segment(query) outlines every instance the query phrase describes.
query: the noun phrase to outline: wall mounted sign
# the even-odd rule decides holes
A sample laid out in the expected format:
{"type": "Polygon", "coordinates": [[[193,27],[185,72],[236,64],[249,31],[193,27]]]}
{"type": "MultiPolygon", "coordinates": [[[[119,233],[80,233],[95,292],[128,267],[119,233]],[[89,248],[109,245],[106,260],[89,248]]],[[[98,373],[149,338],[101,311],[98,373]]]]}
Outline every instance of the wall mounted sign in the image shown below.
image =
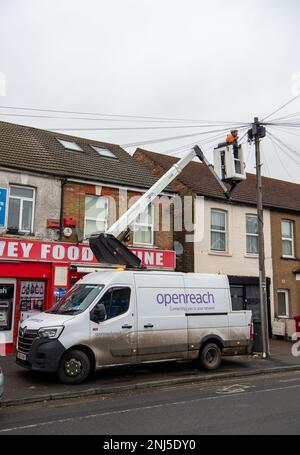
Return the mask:
{"type": "MultiPolygon", "coordinates": [[[[0,238],[0,260],[19,260],[30,261],[53,262],[59,263],[59,262],[83,264],[99,264],[88,245],[84,244],[77,245],[70,243],[48,242],[20,240],[13,240],[4,238],[0,238]]],[[[175,270],[175,251],[167,250],[145,249],[133,247],[129,249],[140,258],[145,266],[149,268],[175,270]]]]}
{"type": "Polygon", "coordinates": [[[7,198],[7,189],[3,188],[0,188],[0,228],[4,228],[6,223],[6,216],[7,198]]]}

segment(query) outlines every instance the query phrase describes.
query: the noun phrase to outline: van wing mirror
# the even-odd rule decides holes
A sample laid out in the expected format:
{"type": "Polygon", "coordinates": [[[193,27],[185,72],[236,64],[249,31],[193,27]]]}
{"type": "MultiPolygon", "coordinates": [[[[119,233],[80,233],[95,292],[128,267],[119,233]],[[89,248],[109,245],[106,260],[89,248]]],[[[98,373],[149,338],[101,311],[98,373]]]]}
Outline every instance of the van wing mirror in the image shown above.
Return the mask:
{"type": "Polygon", "coordinates": [[[104,321],[107,319],[107,315],[106,310],[104,304],[97,304],[92,310],[90,314],[90,320],[96,323],[99,323],[104,321]]]}

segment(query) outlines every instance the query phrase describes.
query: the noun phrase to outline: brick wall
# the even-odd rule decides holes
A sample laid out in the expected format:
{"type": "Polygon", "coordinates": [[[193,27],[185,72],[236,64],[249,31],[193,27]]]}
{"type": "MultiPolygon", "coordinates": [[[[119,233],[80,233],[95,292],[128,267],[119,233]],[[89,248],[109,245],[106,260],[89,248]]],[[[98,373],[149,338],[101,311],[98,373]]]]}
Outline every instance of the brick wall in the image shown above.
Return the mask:
{"type": "Polygon", "coordinates": [[[289,290],[289,296],[290,318],[300,314],[300,282],[296,280],[295,274],[293,272],[298,269],[300,269],[300,215],[294,215],[289,213],[273,212],[271,214],[272,244],[273,265],[274,283],[275,309],[275,316],[278,316],[278,308],[277,289],[285,289],[289,290]],[[295,254],[295,259],[286,259],[282,258],[281,222],[283,220],[290,220],[294,222],[295,254]]]}
{"type": "MultiPolygon", "coordinates": [[[[114,199],[116,206],[116,214],[118,218],[120,207],[120,196],[119,189],[110,187],[76,183],[67,183],[64,187],[64,201],[63,218],[76,220],[76,226],[84,236],[85,204],[85,196],[88,195],[95,196],[99,195],[108,197],[114,199]]],[[[173,229],[163,232],[161,229],[161,220],[160,218],[158,223],[160,230],[154,233],[154,245],[152,246],[162,249],[173,249],[173,229]]],[[[74,243],[78,241],[76,230],[73,228],[73,234],[70,238],[63,237],[62,240],[74,243]]],[[[141,196],[141,192],[127,191],[127,202],[133,197],[137,197],[141,196]]],[[[133,234],[131,231],[129,238],[128,245],[133,245],[133,234]]],[[[114,215],[110,210],[109,219],[114,215]]],[[[160,208],[159,213],[161,217],[162,208],[160,208]]]]}

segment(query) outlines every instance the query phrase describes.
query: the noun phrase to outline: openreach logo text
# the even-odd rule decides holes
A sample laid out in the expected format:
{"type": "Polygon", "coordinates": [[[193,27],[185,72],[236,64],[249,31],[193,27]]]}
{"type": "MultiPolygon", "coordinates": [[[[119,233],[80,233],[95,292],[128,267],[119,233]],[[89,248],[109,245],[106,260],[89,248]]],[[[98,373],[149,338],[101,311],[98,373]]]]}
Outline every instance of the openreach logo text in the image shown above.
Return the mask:
{"type": "Polygon", "coordinates": [[[156,300],[158,304],[166,306],[173,304],[177,305],[182,304],[215,304],[215,299],[213,294],[209,292],[204,293],[192,294],[174,294],[176,293],[168,294],[169,293],[163,294],[161,293],[156,296],[156,300]]]}

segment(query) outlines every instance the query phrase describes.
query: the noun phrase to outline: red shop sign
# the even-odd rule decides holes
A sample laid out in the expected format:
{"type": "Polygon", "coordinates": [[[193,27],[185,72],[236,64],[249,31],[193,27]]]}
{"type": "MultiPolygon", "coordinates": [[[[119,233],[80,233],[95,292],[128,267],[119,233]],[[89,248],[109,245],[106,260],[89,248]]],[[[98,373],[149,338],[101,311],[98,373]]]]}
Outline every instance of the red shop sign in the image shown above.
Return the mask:
{"type": "MultiPolygon", "coordinates": [[[[77,245],[68,243],[48,242],[21,240],[0,239],[0,260],[18,260],[31,261],[54,262],[73,262],[85,264],[100,264],[94,256],[89,246],[81,244],[77,245]]],[[[130,249],[141,259],[143,264],[150,268],[175,269],[175,252],[167,250],[148,250],[133,248],[130,249]]]]}

